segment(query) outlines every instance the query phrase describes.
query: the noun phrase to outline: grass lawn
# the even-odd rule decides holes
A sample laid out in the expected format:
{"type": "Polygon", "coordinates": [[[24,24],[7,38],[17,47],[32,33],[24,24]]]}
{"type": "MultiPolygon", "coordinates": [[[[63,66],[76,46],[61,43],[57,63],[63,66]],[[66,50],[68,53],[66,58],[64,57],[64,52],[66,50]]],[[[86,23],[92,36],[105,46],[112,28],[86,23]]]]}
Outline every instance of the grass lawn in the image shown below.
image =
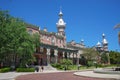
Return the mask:
{"type": "MultiPolygon", "coordinates": [[[[59,70],[64,70],[65,68],[65,66],[61,64],[62,65],[58,64],[60,65],[56,64],[58,65],[55,64],[53,65],[51,65],[59,70]]],[[[69,65],[67,68],[67,70],[78,70],[78,65],[69,65]]],[[[89,69],[93,69],[97,67],[95,66],[91,66],[89,67],[85,66],[81,66],[80,65],[79,70],[89,69]]],[[[116,67],[116,65],[102,65],[104,66],[98,65],[97,68],[101,68],[110,67],[116,67]]]]}

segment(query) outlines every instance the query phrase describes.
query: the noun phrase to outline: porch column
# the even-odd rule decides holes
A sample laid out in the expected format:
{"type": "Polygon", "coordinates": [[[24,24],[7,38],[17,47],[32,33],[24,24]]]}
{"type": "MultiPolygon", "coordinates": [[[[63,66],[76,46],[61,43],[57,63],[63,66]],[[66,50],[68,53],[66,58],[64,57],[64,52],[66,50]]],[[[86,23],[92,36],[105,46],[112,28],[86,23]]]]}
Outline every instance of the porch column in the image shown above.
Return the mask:
{"type": "Polygon", "coordinates": [[[79,61],[80,55],[81,54],[77,53],[77,63],[79,66],[79,61]]]}
{"type": "Polygon", "coordinates": [[[73,64],[74,64],[74,53],[70,53],[73,54],[71,56],[73,64]]]}
{"type": "Polygon", "coordinates": [[[73,53],[73,60],[74,58],[75,56],[73,51],[73,53]]]}
{"type": "Polygon", "coordinates": [[[63,53],[63,60],[65,56],[65,52],[61,52],[63,53]]]}
{"type": "Polygon", "coordinates": [[[77,53],[75,51],[73,55],[74,64],[75,64],[77,63],[76,59],[77,61],[77,53]]]}
{"type": "Polygon", "coordinates": [[[80,64],[79,63],[78,60],[79,60],[77,51],[76,53],[76,65],[80,64]]]}
{"type": "Polygon", "coordinates": [[[69,59],[73,58],[72,57],[71,55],[73,54],[70,52],[69,53],[69,59]]]}
{"type": "Polygon", "coordinates": [[[67,52],[67,57],[69,60],[69,52],[67,52]]]}
{"type": "Polygon", "coordinates": [[[68,57],[70,60],[70,54],[72,53],[68,52],[68,57]]]}
{"type": "Polygon", "coordinates": [[[51,63],[50,62],[50,49],[47,49],[47,64],[51,63]]]}
{"type": "Polygon", "coordinates": [[[55,63],[59,62],[58,61],[58,50],[54,50],[55,58],[55,63]]]}

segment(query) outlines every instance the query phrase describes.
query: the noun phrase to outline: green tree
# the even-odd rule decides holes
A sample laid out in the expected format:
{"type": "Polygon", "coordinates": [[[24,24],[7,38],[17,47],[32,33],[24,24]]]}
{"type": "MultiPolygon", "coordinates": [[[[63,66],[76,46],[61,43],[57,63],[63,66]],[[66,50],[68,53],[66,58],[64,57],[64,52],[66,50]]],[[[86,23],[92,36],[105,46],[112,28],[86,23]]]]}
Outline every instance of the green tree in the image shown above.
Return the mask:
{"type": "Polygon", "coordinates": [[[85,65],[87,65],[87,61],[85,57],[83,56],[81,56],[80,61],[79,61],[81,65],[87,66],[85,65]]]}
{"type": "Polygon", "coordinates": [[[67,68],[65,69],[68,69],[69,65],[72,65],[72,61],[69,59],[63,59],[59,62],[63,65],[65,65],[63,66],[67,68]]]}
{"type": "Polygon", "coordinates": [[[36,52],[38,52],[40,45],[40,37],[39,33],[33,33],[35,34],[31,35],[32,36],[34,45],[36,52]]]}
{"type": "Polygon", "coordinates": [[[98,56],[99,58],[99,53],[93,48],[87,48],[83,50],[83,52],[82,56],[84,56],[88,61],[92,61],[97,60],[98,56]]]}
{"type": "Polygon", "coordinates": [[[108,57],[107,53],[101,53],[101,62],[104,63],[108,63],[108,57]]]}
{"type": "Polygon", "coordinates": [[[22,66],[29,62],[29,61],[33,61],[34,59],[33,55],[35,48],[35,46],[33,45],[37,45],[38,47],[38,44],[34,44],[36,40],[37,40],[37,38],[33,39],[33,36],[32,36],[29,34],[28,33],[26,30],[26,28],[23,20],[19,19],[20,18],[15,18],[9,15],[8,11],[0,11],[0,56],[1,54],[0,58],[0,62],[4,62],[5,65],[9,66],[13,65],[16,66],[20,64],[18,64],[20,61],[21,66],[22,66]]]}
{"type": "Polygon", "coordinates": [[[110,57],[110,63],[113,64],[120,64],[120,52],[110,51],[109,55],[110,57]]]}

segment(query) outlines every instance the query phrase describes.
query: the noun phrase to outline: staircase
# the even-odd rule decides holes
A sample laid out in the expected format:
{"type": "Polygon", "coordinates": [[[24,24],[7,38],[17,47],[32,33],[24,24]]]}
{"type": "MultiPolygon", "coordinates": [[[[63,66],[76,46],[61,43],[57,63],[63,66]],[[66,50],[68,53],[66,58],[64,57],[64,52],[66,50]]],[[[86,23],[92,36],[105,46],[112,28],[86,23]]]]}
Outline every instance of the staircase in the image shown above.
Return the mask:
{"type": "Polygon", "coordinates": [[[49,63],[48,66],[44,66],[44,70],[47,71],[57,71],[57,69],[52,67],[49,63]]]}

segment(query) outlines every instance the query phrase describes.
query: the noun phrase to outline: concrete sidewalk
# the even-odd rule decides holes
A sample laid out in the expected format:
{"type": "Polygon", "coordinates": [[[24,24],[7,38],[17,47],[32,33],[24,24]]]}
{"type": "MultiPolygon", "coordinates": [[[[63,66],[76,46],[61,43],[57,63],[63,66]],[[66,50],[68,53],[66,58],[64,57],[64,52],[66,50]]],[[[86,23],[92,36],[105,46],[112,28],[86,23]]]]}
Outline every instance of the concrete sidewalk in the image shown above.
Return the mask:
{"type": "Polygon", "coordinates": [[[92,71],[78,71],[80,72],[75,72],[74,75],[87,77],[100,78],[107,78],[115,80],[113,79],[117,80],[120,80],[120,75],[118,74],[103,74],[95,73],[92,71]]]}
{"type": "Polygon", "coordinates": [[[51,70],[46,70],[42,72],[18,72],[20,73],[16,72],[12,72],[4,73],[0,73],[0,80],[15,80],[16,77],[21,75],[32,74],[45,73],[50,73],[63,72],[75,72],[74,75],[87,77],[100,78],[107,78],[111,79],[109,78],[113,79],[120,80],[120,75],[118,74],[119,75],[115,74],[103,74],[95,73],[92,71],[75,71],[77,72],[73,71],[65,71],[51,70]]]}
{"type": "Polygon", "coordinates": [[[0,80],[14,80],[14,78],[20,75],[31,74],[33,73],[22,73],[12,72],[8,72],[6,73],[0,73],[0,80]]]}
{"type": "Polygon", "coordinates": [[[42,72],[10,72],[4,73],[0,73],[0,80],[13,80],[18,76],[22,75],[31,74],[44,73],[51,73],[58,72],[62,72],[64,71],[52,70],[46,70],[42,72]]]}

